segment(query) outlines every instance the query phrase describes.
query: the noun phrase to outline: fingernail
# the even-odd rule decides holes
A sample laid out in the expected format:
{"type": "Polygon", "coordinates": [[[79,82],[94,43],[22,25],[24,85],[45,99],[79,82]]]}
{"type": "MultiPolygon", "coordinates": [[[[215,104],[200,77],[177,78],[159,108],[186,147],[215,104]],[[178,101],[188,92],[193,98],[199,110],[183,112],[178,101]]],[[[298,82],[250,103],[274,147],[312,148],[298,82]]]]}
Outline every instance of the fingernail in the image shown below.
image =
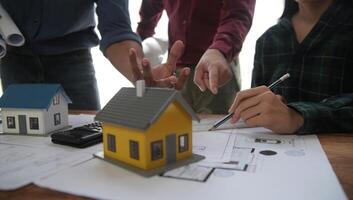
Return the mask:
{"type": "Polygon", "coordinates": [[[238,117],[235,115],[234,115],[231,120],[233,124],[237,122],[238,121],[238,117]]]}
{"type": "Polygon", "coordinates": [[[204,92],[206,90],[204,89],[199,86],[200,91],[204,92]]]}
{"type": "Polygon", "coordinates": [[[176,84],[177,82],[176,78],[171,78],[170,80],[171,84],[176,84]]]}
{"type": "Polygon", "coordinates": [[[189,75],[190,73],[190,69],[186,69],[188,70],[185,70],[185,75],[189,75]]]}

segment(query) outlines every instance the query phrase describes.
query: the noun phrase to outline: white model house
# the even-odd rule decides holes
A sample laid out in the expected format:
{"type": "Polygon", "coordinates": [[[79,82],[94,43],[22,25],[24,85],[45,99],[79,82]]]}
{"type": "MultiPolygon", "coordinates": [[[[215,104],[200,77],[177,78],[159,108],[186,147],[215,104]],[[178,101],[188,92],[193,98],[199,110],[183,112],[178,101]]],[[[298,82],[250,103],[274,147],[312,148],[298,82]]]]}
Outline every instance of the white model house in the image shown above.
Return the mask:
{"type": "Polygon", "coordinates": [[[60,84],[15,84],[8,87],[0,99],[0,105],[2,116],[2,121],[3,133],[26,135],[44,135],[51,132],[68,126],[68,103],[72,103],[70,99],[66,94],[63,88],[60,84]]]}

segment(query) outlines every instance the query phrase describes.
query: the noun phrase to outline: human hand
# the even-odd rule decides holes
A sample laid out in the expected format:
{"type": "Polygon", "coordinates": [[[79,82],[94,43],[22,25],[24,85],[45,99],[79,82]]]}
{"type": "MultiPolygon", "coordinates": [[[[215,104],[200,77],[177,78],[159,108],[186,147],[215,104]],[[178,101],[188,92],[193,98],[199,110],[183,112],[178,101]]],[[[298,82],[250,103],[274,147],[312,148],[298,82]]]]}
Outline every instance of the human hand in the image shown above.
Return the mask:
{"type": "Polygon", "coordinates": [[[184,44],[180,41],[176,41],[173,45],[170,51],[167,62],[153,67],[151,69],[150,63],[147,58],[142,59],[141,63],[141,67],[139,67],[139,63],[137,57],[135,49],[130,49],[129,55],[133,73],[135,80],[139,80],[143,79],[146,81],[146,85],[152,87],[174,87],[179,90],[183,87],[187,77],[190,73],[190,69],[186,67],[181,69],[179,77],[176,77],[174,73],[176,68],[176,64],[178,59],[182,54],[184,50],[184,44]]]}
{"type": "Polygon", "coordinates": [[[284,98],[279,95],[275,95],[270,89],[265,86],[258,87],[238,92],[232,105],[228,112],[234,112],[231,122],[233,123],[237,122],[240,118],[244,120],[247,125],[252,126],[259,126],[267,128],[277,133],[288,134],[294,133],[302,126],[304,122],[303,117],[299,113],[287,106],[284,102],[284,98]]]}
{"type": "Polygon", "coordinates": [[[231,80],[232,76],[232,72],[227,61],[223,55],[219,50],[215,49],[208,49],[203,55],[197,65],[195,69],[194,82],[199,87],[201,91],[206,91],[204,90],[209,89],[213,94],[217,94],[219,86],[221,87],[231,80]]]}

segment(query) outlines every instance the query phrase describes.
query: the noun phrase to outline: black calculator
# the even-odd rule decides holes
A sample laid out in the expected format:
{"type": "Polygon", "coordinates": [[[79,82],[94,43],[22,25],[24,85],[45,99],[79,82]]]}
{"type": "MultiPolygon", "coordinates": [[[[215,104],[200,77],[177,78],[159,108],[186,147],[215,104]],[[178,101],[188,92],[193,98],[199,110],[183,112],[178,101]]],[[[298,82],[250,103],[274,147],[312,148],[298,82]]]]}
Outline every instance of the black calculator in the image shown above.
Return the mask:
{"type": "Polygon", "coordinates": [[[101,122],[97,121],[89,124],[73,128],[73,129],[63,131],[54,133],[51,136],[52,142],[58,144],[66,145],[75,147],[79,148],[83,148],[102,142],[102,129],[101,122]]]}

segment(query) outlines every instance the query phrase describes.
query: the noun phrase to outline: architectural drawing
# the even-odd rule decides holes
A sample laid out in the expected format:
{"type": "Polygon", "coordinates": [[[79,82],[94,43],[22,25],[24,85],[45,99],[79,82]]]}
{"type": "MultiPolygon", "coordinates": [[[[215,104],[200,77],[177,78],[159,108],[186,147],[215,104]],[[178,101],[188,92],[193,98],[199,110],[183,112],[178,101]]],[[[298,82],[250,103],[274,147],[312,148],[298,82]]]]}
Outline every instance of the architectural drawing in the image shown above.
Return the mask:
{"type": "MultiPolygon", "coordinates": [[[[168,173],[167,175],[163,174],[164,177],[197,181],[206,181],[210,174],[222,170],[229,170],[233,173],[227,173],[233,175],[237,173],[261,173],[266,168],[275,163],[277,159],[284,159],[281,157],[290,157],[305,156],[305,143],[302,137],[294,135],[283,135],[271,134],[266,130],[262,128],[253,128],[241,129],[234,128],[232,129],[224,129],[211,132],[206,130],[195,132],[194,136],[199,138],[194,140],[193,152],[207,157],[203,160],[190,166],[181,167],[168,173]]],[[[201,125],[198,127],[208,127],[203,125],[201,120],[201,125]]],[[[206,123],[212,124],[209,119],[206,123]]],[[[226,172],[222,171],[223,175],[226,172]]]]}

